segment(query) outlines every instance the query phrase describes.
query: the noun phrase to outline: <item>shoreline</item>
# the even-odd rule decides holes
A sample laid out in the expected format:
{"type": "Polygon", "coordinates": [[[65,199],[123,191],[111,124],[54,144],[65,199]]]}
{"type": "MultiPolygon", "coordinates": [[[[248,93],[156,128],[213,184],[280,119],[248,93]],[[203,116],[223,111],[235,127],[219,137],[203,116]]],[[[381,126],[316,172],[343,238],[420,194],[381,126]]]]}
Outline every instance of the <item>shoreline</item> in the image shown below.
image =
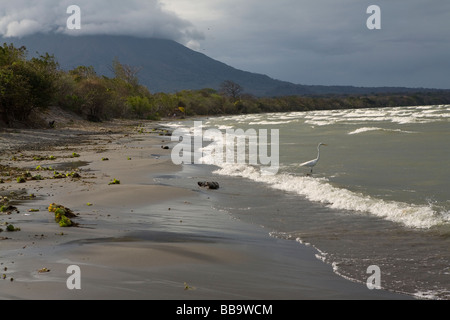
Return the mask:
{"type": "MultiPolygon", "coordinates": [[[[9,144],[7,159],[2,155],[1,164],[29,169],[38,167],[53,166],[62,172],[77,172],[82,178],[49,179],[54,171],[32,171],[32,174],[46,175],[46,179],[19,184],[13,181],[0,184],[1,195],[26,188],[21,199],[33,192],[34,198],[10,201],[19,211],[0,215],[0,221],[19,227],[20,231],[0,233],[2,250],[0,256],[2,272],[6,277],[0,281],[0,299],[162,299],[175,300],[248,299],[279,300],[322,299],[413,299],[410,297],[382,290],[370,291],[363,285],[348,281],[333,273],[332,268],[315,258],[313,249],[291,241],[271,238],[266,231],[255,226],[235,219],[229,214],[212,208],[210,198],[214,194],[197,186],[197,180],[185,181],[178,187],[164,183],[165,177],[187,178],[179,167],[172,164],[169,150],[162,149],[161,145],[170,144],[170,138],[156,128],[160,128],[160,122],[145,122],[146,126],[136,127],[136,122],[124,122],[112,125],[94,125],[81,133],[59,129],[48,133],[63,137],[60,144],[32,147],[22,144],[17,147],[21,150],[13,152],[11,131],[7,140],[0,132],[0,142],[9,144]],[[56,203],[72,209],[78,216],[72,220],[79,223],[79,227],[61,228],[47,209],[49,203],[56,203]],[[69,276],[66,268],[71,265],[78,265],[81,270],[81,290],[69,290],[65,284],[69,276]],[[51,153],[57,160],[32,160],[35,154],[47,156],[51,153]],[[108,185],[114,179],[120,180],[120,185],[108,185]],[[15,154],[19,161],[7,160],[15,154]],[[70,157],[73,152],[80,155],[75,158],[70,157]],[[40,210],[33,213],[29,209],[40,210]]],[[[38,131],[16,130],[20,132],[31,133],[39,141],[38,131]]]]}

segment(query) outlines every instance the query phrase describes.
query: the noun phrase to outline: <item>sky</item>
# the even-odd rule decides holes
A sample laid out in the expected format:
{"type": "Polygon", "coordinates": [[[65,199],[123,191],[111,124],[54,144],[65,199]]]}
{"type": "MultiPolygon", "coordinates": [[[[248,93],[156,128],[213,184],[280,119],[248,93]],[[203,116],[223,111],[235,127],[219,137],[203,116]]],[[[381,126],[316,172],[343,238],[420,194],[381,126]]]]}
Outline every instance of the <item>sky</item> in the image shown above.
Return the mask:
{"type": "Polygon", "coordinates": [[[308,85],[400,86],[450,89],[450,0],[225,0],[39,0],[0,0],[0,35],[7,37],[20,37],[39,32],[51,32],[76,34],[115,34],[164,38],[174,40],[210,57],[242,70],[265,74],[273,78],[308,85]],[[81,12],[81,30],[67,30],[68,6],[79,5],[81,12]],[[371,4],[380,7],[379,19],[373,20],[374,11],[366,12],[371,4]],[[379,22],[380,29],[369,29],[366,21],[379,22]]]}

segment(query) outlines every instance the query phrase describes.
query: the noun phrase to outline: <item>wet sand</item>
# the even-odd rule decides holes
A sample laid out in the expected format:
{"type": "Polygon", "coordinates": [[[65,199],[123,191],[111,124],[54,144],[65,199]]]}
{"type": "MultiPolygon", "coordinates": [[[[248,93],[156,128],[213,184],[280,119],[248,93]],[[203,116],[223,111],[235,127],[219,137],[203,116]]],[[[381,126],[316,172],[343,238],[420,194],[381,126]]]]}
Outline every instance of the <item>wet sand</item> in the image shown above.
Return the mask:
{"type": "Polygon", "coordinates": [[[313,249],[294,242],[269,237],[267,231],[235,219],[226,212],[215,210],[209,200],[214,191],[199,188],[195,179],[186,177],[180,187],[165,185],[161,176],[175,174],[182,168],[172,164],[169,151],[160,147],[170,144],[170,137],[164,135],[159,124],[149,122],[143,127],[128,123],[116,123],[97,127],[47,130],[31,132],[24,130],[0,133],[1,165],[17,168],[32,168],[32,176],[39,173],[47,179],[20,183],[3,175],[4,182],[0,187],[1,194],[13,198],[10,191],[23,195],[10,203],[18,209],[8,214],[1,214],[0,266],[3,277],[0,281],[0,299],[147,299],[188,300],[234,299],[279,300],[324,299],[408,299],[409,297],[380,290],[368,290],[365,285],[350,282],[333,273],[332,268],[315,258],[313,249]],[[71,209],[78,216],[72,220],[80,225],[63,229],[54,220],[54,214],[47,210],[50,203],[56,203],[71,209]],[[69,290],[66,282],[71,275],[66,272],[70,265],[79,265],[81,289],[69,290]],[[63,173],[77,172],[81,178],[50,179],[56,169],[63,173]],[[40,144],[39,134],[53,137],[49,143],[40,144]],[[56,160],[32,160],[35,155],[46,157],[51,154],[56,160]],[[5,223],[18,227],[21,231],[7,232],[5,223]],[[33,171],[39,165],[43,167],[52,166],[53,171],[33,171]],[[108,185],[114,179],[120,180],[120,184],[108,185]],[[80,156],[72,159],[73,152],[80,156]]]}

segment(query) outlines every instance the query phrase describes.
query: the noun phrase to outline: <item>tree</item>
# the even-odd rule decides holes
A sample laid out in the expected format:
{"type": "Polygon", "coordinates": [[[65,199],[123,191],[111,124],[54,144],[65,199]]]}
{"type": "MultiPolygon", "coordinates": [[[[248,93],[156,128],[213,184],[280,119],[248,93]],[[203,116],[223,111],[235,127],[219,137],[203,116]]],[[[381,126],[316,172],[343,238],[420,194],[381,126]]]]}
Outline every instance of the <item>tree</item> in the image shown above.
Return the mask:
{"type": "Polygon", "coordinates": [[[220,92],[226,96],[231,98],[233,102],[235,102],[239,100],[243,91],[243,87],[240,85],[230,80],[227,80],[222,83],[220,87],[220,92]]]}
{"type": "Polygon", "coordinates": [[[13,43],[9,45],[5,43],[2,45],[4,46],[0,46],[0,67],[10,66],[11,65],[15,62],[20,61],[22,61],[26,59],[27,53],[26,47],[23,46],[19,48],[14,47],[13,43]]]}
{"type": "Polygon", "coordinates": [[[73,76],[74,80],[78,82],[82,80],[89,79],[97,77],[97,75],[93,66],[79,66],[74,69],[69,71],[69,75],[73,76]]]}
{"type": "Polygon", "coordinates": [[[132,96],[127,98],[127,103],[130,107],[133,114],[137,116],[138,118],[143,119],[151,114],[153,107],[150,101],[147,97],[136,96],[132,96]]]}
{"type": "Polygon", "coordinates": [[[110,103],[111,96],[101,79],[96,78],[94,79],[87,79],[80,83],[79,87],[77,89],[77,96],[79,97],[82,111],[86,116],[89,121],[100,122],[105,115],[105,111],[106,111],[110,103]]]}
{"type": "Polygon", "coordinates": [[[141,70],[142,68],[130,66],[125,64],[120,63],[118,59],[116,58],[115,58],[112,63],[112,70],[114,73],[116,79],[119,79],[124,81],[128,84],[132,86],[133,88],[137,88],[139,85],[139,80],[137,76],[137,75],[141,70]]]}
{"type": "Polygon", "coordinates": [[[4,44],[0,49],[0,112],[5,123],[9,124],[16,121],[23,122],[27,121],[32,111],[39,108],[44,108],[48,106],[54,98],[55,94],[55,84],[58,77],[58,65],[53,56],[46,54],[30,60],[26,60],[26,56],[27,52],[25,47],[16,48],[12,45],[4,44]]]}

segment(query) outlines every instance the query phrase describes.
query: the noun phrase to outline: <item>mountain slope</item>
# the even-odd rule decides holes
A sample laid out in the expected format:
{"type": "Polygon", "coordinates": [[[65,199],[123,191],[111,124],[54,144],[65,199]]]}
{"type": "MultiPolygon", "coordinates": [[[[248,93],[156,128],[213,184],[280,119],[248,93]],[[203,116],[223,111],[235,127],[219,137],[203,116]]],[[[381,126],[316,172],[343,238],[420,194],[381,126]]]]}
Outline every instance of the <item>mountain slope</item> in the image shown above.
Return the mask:
{"type": "Polygon", "coordinates": [[[70,36],[54,34],[38,34],[21,38],[0,38],[1,43],[13,43],[17,46],[26,46],[31,56],[37,52],[54,54],[63,69],[68,70],[81,65],[93,66],[99,75],[112,76],[110,68],[115,57],[122,63],[141,68],[138,75],[142,84],[148,87],[151,92],[174,92],[187,89],[218,88],[223,81],[230,80],[240,84],[246,92],[259,96],[269,96],[315,94],[333,94],[387,92],[401,92],[422,91],[418,89],[396,88],[360,88],[348,86],[311,86],[299,85],[273,79],[265,75],[242,71],[210,58],[203,54],[192,50],[172,40],[141,38],[125,36],[70,36]]]}
{"type": "Polygon", "coordinates": [[[113,76],[110,67],[114,58],[118,58],[122,63],[141,68],[139,75],[141,83],[149,88],[153,92],[173,92],[186,89],[218,88],[224,80],[233,80],[241,84],[247,91],[256,95],[263,95],[281,83],[266,76],[242,71],[210,58],[205,55],[187,48],[174,41],[161,39],[146,39],[123,36],[82,36],[76,37],[61,35],[45,35],[39,34],[18,39],[14,38],[0,39],[1,42],[13,43],[17,46],[25,45],[32,56],[35,52],[54,54],[63,69],[68,70],[80,65],[93,66],[99,75],[113,76]]]}

